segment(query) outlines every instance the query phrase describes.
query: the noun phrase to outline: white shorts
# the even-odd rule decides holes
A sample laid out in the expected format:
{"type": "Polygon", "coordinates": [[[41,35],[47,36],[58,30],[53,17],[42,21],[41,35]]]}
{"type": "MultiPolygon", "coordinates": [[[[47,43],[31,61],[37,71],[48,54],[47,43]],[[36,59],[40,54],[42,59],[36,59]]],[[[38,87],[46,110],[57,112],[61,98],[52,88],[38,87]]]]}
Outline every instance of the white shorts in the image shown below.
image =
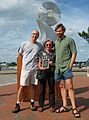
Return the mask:
{"type": "Polygon", "coordinates": [[[30,71],[22,69],[21,71],[20,84],[20,85],[25,86],[29,86],[27,85],[32,84],[37,85],[38,84],[38,80],[36,79],[36,75],[37,71],[35,70],[30,71]]]}

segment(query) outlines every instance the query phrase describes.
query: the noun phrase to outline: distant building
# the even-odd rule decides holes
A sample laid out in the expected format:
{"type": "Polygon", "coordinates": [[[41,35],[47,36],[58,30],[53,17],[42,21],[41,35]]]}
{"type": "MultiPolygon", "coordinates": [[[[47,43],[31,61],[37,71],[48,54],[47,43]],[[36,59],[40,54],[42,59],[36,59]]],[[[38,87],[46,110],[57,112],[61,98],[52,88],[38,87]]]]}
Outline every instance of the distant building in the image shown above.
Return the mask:
{"type": "Polygon", "coordinates": [[[86,65],[89,66],[89,57],[86,62],[86,65]]]}

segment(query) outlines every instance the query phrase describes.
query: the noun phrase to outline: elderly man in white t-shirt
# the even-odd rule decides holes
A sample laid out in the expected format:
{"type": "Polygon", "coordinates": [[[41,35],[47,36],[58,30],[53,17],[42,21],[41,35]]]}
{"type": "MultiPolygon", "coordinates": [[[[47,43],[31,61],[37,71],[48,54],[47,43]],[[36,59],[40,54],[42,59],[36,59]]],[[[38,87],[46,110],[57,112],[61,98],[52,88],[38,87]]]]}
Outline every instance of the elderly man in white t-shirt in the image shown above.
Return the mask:
{"type": "Polygon", "coordinates": [[[20,103],[22,99],[22,94],[23,88],[24,86],[28,86],[30,82],[31,89],[30,90],[31,103],[31,107],[30,107],[32,111],[35,111],[36,110],[36,106],[34,106],[34,102],[35,90],[35,85],[37,85],[38,81],[36,78],[36,72],[38,68],[37,65],[38,67],[38,53],[42,50],[42,46],[41,43],[40,43],[36,41],[39,36],[39,31],[37,30],[33,30],[32,33],[30,40],[28,41],[23,42],[19,49],[18,54],[18,55],[22,56],[22,67],[20,81],[20,85],[17,96],[17,100],[15,109],[12,110],[13,113],[16,113],[20,111],[20,103]]]}

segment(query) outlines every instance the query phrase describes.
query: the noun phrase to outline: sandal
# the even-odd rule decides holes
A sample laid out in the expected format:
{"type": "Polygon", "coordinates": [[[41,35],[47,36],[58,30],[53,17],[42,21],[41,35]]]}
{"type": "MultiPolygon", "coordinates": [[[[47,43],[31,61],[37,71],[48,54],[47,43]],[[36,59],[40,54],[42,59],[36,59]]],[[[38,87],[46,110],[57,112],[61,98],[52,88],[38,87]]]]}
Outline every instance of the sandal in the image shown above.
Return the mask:
{"type": "Polygon", "coordinates": [[[72,111],[72,115],[73,114],[75,118],[80,118],[81,117],[79,112],[75,107],[72,111]]]}
{"type": "Polygon", "coordinates": [[[39,112],[43,112],[43,107],[40,107],[36,110],[39,112]]]}
{"type": "Polygon", "coordinates": [[[67,112],[68,112],[72,109],[70,107],[66,107],[62,106],[62,107],[57,109],[56,112],[56,113],[67,112]]]}

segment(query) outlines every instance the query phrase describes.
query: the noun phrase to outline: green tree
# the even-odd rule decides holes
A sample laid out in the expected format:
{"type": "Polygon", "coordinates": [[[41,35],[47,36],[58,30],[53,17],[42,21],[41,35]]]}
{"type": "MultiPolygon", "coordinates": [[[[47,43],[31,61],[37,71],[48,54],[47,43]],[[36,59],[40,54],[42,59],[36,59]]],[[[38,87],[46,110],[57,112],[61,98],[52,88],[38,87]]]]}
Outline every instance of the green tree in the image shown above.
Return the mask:
{"type": "Polygon", "coordinates": [[[78,32],[78,35],[88,41],[89,44],[89,28],[88,26],[87,32],[83,31],[82,32],[78,32]]]}

